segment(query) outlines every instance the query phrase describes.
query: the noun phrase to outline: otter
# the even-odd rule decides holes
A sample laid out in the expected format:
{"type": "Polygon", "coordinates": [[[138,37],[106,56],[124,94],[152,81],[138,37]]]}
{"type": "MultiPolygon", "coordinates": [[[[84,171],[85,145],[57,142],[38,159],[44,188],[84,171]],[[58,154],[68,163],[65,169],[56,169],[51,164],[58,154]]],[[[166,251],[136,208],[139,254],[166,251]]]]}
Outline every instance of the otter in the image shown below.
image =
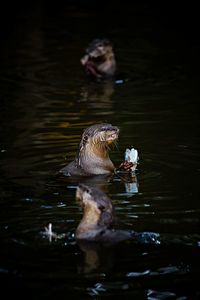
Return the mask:
{"type": "Polygon", "coordinates": [[[92,78],[98,80],[100,80],[112,78],[116,75],[117,68],[116,63],[115,56],[111,42],[107,39],[94,39],[89,45],[87,49],[85,50],[86,54],[82,57],[80,61],[82,65],[85,69],[87,74],[92,78]]]}
{"type": "Polygon", "coordinates": [[[83,241],[103,242],[111,244],[117,243],[124,240],[131,239],[134,233],[123,230],[118,230],[112,229],[114,221],[114,208],[111,201],[103,191],[98,188],[82,184],[79,184],[76,191],[76,198],[80,203],[80,204],[83,209],[83,216],[76,230],[75,235],[76,240],[80,241],[85,240],[83,241]]]}
{"type": "Polygon", "coordinates": [[[114,245],[122,241],[129,240],[141,244],[160,244],[160,234],[153,232],[139,232],[124,230],[117,229],[113,229],[115,218],[114,207],[109,197],[101,190],[99,188],[83,184],[79,184],[76,190],[76,198],[79,202],[83,210],[83,216],[75,232],[75,237],[78,244],[83,245],[88,242],[96,242],[108,246],[114,245]]]}
{"type": "Polygon", "coordinates": [[[116,173],[119,170],[127,171],[131,171],[131,167],[133,167],[133,163],[125,161],[120,164],[119,168],[115,168],[115,167],[109,156],[108,149],[109,151],[109,145],[115,142],[118,138],[119,132],[119,128],[110,124],[106,123],[102,123],[93,125],[85,129],[82,134],[77,153],[75,159],[66,166],[59,171],[59,174],[66,176],[81,176],[104,175],[108,175],[116,173]]]}

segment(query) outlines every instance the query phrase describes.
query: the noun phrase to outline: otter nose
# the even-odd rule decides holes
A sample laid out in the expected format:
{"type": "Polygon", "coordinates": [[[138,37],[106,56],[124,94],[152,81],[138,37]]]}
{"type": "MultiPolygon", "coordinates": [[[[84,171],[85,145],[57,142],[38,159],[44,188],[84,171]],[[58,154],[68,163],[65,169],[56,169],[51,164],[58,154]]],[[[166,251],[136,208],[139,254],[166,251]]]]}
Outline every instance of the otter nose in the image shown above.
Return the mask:
{"type": "Polygon", "coordinates": [[[119,132],[120,131],[118,127],[115,126],[111,129],[117,132],[118,134],[119,132]]]}

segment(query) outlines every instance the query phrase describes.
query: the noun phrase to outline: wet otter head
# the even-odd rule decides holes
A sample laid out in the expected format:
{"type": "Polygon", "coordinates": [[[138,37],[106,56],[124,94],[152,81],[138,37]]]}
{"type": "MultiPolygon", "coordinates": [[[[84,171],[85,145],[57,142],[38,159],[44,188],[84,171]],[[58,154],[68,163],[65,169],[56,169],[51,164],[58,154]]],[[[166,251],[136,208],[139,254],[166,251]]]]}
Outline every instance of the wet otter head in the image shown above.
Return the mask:
{"type": "Polygon", "coordinates": [[[77,166],[85,170],[89,173],[94,174],[103,174],[110,173],[114,171],[114,166],[109,157],[108,151],[109,147],[108,146],[116,141],[118,137],[119,132],[119,128],[107,123],[103,123],[101,124],[95,124],[88,128],[83,132],[78,151],[76,161],[77,166]]]}
{"type": "Polygon", "coordinates": [[[98,147],[96,148],[103,146],[105,147],[107,144],[111,144],[117,140],[118,139],[119,129],[119,128],[108,123],[103,123],[99,124],[96,124],[89,127],[85,129],[82,135],[81,142],[81,146],[88,144],[86,143],[91,143],[91,146],[98,147]]]}
{"type": "Polygon", "coordinates": [[[86,71],[91,77],[98,79],[102,79],[109,78],[114,76],[116,72],[116,63],[112,45],[109,40],[105,39],[96,39],[91,42],[86,50],[86,54],[80,60],[86,71]]]}
{"type": "Polygon", "coordinates": [[[100,235],[104,234],[105,230],[109,228],[112,224],[113,220],[113,207],[110,199],[100,189],[89,186],[80,183],[76,191],[76,199],[80,201],[80,205],[82,206],[83,210],[83,216],[81,221],[77,228],[76,233],[76,239],[93,239],[100,235]]]}

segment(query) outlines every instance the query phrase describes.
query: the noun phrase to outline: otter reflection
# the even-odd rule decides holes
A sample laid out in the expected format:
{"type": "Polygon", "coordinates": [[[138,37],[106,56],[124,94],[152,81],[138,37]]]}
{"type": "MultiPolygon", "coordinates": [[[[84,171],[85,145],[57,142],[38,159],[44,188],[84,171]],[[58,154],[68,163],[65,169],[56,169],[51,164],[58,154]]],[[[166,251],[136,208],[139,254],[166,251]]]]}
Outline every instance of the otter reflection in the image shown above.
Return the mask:
{"type": "Polygon", "coordinates": [[[92,111],[93,114],[98,115],[102,113],[107,114],[108,114],[112,113],[113,109],[113,103],[112,96],[114,93],[115,89],[114,82],[112,81],[106,81],[100,84],[92,81],[88,81],[81,87],[79,103],[83,103],[86,104],[88,109],[92,111]]]}

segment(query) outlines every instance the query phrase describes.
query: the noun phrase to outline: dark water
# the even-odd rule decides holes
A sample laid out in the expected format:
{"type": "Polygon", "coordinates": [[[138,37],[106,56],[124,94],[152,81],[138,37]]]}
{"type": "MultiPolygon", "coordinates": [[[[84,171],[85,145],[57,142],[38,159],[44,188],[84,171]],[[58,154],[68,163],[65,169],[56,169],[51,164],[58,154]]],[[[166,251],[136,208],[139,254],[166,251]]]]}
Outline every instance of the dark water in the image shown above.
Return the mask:
{"type": "Polygon", "coordinates": [[[160,9],[146,5],[136,5],[130,9],[126,6],[123,11],[120,2],[114,9],[102,7],[98,10],[88,5],[77,5],[59,6],[33,4],[30,9],[18,10],[12,22],[6,21],[7,29],[2,34],[0,80],[1,118],[0,141],[1,184],[0,197],[0,274],[2,290],[8,296],[13,293],[27,299],[79,298],[78,299],[123,297],[133,299],[199,299],[200,292],[199,285],[200,206],[199,201],[200,158],[199,129],[199,42],[194,28],[183,23],[184,16],[176,21],[176,12],[169,14],[170,8],[165,13],[160,9]],[[120,136],[117,147],[113,148],[110,155],[116,166],[122,161],[125,149],[132,146],[139,150],[140,161],[137,172],[137,184],[128,187],[119,177],[101,183],[115,205],[119,228],[141,232],[154,232],[161,235],[159,244],[125,242],[112,248],[80,246],[75,243],[74,233],[83,213],[75,200],[76,182],[55,178],[54,173],[74,158],[82,129],[97,122],[108,122],[120,127],[120,136]],[[129,79],[125,84],[88,82],[79,62],[84,49],[93,37],[106,36],[114,42],[119,67],[129,79]],[[44,233],[45,227],[53,223],[53,230],[59,238],[50,240],[44,233]]]}

